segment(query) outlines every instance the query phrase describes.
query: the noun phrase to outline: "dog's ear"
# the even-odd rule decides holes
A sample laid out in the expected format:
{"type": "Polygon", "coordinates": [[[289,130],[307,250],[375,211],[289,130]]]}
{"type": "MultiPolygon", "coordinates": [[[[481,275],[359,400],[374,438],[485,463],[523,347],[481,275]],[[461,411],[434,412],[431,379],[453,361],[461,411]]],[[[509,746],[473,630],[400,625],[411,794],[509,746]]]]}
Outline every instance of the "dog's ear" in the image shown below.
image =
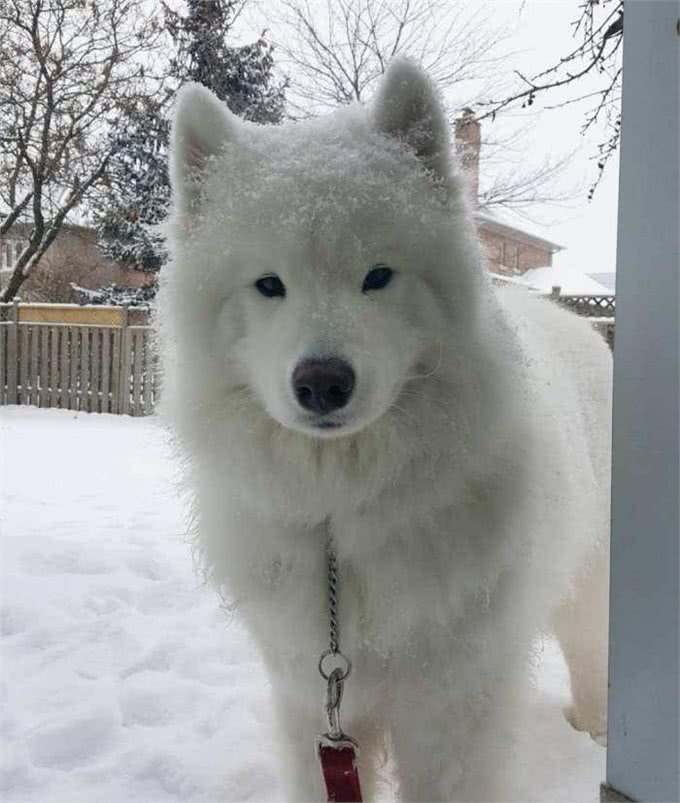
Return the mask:
{"type": "Polygon", "coordinates": [[[218,154],[226,142],[236,139],[241,123],[216,96],[206,88],[198,84],[190,83],[180,89],[175,110],[171,149],[171,173],[173,194],[179,207],[186,212],[190,212],[199,196],[207,172],[210,159],[218,154]]]}
{"type": "Polygon", "coordinates": [[[450,174],[449,163],[449,130],[444,111],[436,89],[427,75],[418,65],[408,59],[400,58],[391,63],[383,78],[374,102],[374,122],[378,131],[401,140],[413,150],[429,170],[439,178],[448,180],[450,174]]]}

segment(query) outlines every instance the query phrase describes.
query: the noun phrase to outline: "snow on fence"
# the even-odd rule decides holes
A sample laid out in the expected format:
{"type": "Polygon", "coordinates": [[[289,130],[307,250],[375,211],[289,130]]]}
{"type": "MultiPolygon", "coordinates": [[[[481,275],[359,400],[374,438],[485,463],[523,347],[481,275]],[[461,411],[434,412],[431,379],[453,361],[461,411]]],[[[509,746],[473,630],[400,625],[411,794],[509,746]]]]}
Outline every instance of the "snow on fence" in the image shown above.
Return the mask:
{"type": "Polygon", "coordinates": [[[553,287],[550,296],[552,300],[579,315],[590,319],[593,326],[604,338],[612,351],[614,350],[616,301],[615,295],[575,295],[571,294],[561,295],[561,287],[553,287]]]}
{"type": "MultiPolygon", "coordinates": [[[[0,404],[18,404],[86,411],[143,415],[153,414],[158,395],[158,365],[147,310],[140,308],[46,304],[22,304],[16,301],[10,304],[0,304],[0,404]]],[[[563,296],[557,287],[550,293],[553,300],[589,318],[613,350],[615,298],[607,296],[563,296]]]]}
{"type": "Polygon", "coordinates": [[[16,404],[94,412],[127,414],[136,416],[152,414],[158,394],[158,369],[151,326],[131,324],[131,312],[128,308],[72,307],[61,315],[45,312],[45,305],[14,304],[0,304],[0,404],[16,404]]]}
{"type": "Polygon", "coordinates": [[[552,290],[551,296],[560,304],[582,316],[593,318],[614,318],[616,309],[616,300],[615,295],[611,295],[561,294],[561,288],[555,286],[552,290]]]}

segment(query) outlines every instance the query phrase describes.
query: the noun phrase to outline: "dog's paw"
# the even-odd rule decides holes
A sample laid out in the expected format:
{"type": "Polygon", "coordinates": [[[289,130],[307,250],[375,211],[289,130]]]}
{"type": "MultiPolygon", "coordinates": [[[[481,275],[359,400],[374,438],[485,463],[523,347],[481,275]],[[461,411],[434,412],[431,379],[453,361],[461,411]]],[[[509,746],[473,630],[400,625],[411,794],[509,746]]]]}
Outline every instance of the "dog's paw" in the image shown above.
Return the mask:
{"type": "Polygon", "coordinates": [[[588,733],[594,741],[604,747],[607,745],[607,726],[606,715],[601,713],[585,712],[580,711],[573,705],[563,708],[564,717],[567,721],[575,730],[588,733]]]}
{"type": "Polygon", "coordinates": [[[598,733],[590,732],[590,736],[596,743],[605,748],[607,747],[607,734],[606,729],[604,732],[598,733]]]}

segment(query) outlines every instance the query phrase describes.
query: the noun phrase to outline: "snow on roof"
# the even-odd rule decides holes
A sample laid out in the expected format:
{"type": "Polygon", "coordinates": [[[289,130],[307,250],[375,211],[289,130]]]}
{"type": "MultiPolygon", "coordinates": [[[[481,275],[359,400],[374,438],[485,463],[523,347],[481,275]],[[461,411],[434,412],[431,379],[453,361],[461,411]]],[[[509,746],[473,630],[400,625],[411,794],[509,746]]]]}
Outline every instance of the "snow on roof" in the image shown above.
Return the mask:
{"type": "Polygon", "coordinates": [[[554,287],[560,287],[562,295],[612,295],[612,291],[604,285],[598,282],[590,276],[573,268],[561,266],[549,266],[526,271],[519,279],[525,285],[534,289],[549,291],[554,287]]]}
{"type": "MultiPolygon", "coordinates": [[[[492,269],[491,274],[492,280],[496,283],[500,285],[510,284],[527,288],[528,286],[521,275],[496,273],[492,269]]],[[[536,288],[529,287],[530,291],[536,288]]]]}
{"type": "Polygon", "coordinates": [[[494,228],[505,230],[511,229],[515,233],[528,239],[540,242],[554,252],[564,250],[564,246],[558,244],[551,240],[548,231],[539,225],[532,222],[528,224],[526,220],[518,215],[504,210],[480,210],[475,213],[479,222],[494,228]]]}
{"type": "Polygon", "coordinates": [[[608,288],[612,294],[615,293],[616,285],[616,272],[609,272],[605,273],[589,273],[588,276],[608,288]]]}

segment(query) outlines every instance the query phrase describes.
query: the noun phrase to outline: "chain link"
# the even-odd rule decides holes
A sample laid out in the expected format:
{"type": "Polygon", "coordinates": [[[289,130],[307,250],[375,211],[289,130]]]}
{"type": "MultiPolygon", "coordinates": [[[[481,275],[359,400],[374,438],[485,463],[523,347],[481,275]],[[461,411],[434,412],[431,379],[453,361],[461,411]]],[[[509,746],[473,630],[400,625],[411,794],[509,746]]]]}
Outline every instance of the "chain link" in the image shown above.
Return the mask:
{"type": "Polygon", "coordinates": [[[335,654],[339,653],[338,601],[337,558],[333,546],[331,536],[327,529],[326,546],[328,593],[329,631],[329,647],[331,653],[335,654]]]}
{"type": "Polygon", "coordinates": [[[338,569],[337,560],[328,523],[327,522],[325,551],[327,567],[329,639],[329,649],[323,652],[319,661],[319,672],[327,682],[326,699],[325,708],[329,726],[329,736],[333,739],[343,739],[343,734],[340,724],[339,715],[344,683],[351,670],[351,661],[340,650],[340,640],[338,616],[338,569]]]}

